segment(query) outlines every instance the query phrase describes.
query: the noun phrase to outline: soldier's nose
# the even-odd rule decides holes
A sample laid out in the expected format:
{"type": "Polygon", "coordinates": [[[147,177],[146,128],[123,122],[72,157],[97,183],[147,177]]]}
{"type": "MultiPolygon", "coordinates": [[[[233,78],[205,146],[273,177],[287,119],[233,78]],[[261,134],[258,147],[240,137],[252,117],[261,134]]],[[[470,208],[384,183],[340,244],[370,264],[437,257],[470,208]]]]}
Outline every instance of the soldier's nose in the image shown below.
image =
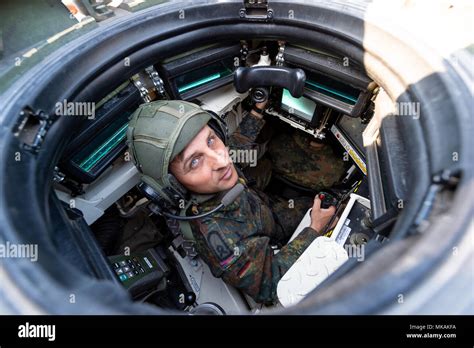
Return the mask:
{"type": "Polygon", "coordinates": [[[227,152],[223,150],[217,150],[215,151],[211,150],[209,156],[211,158],[213,162],[213,166],[214,170],[218,170],[222,168],[227,167],[229,163],[229,160],[227,152]]]}

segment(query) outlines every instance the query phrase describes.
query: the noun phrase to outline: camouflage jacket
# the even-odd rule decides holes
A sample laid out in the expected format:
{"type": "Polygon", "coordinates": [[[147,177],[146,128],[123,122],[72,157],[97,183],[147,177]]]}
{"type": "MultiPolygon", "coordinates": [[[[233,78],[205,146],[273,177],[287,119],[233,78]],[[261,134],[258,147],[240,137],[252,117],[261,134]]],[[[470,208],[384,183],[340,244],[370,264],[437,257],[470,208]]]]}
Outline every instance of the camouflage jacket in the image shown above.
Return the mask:
{"type": "MultiPolygon", "coordinates": [[[[191,226],[196,242],[197,251],[210,268],[214,276],[223,278],[225,282],[241,290],[252,297],[258,303],[270,303],[276,300],[276,290],[278,282],[285,273],[317,236],[318,232],[307,226],[294,240],[283,246],[276,255],[272,247],[284,239],[284,234],[277,224],[268,203],[268,199],[262,192],[247,187],[233,203],[213,214],[204,218],[191,221],[191,226]]],[[[231,146],[238,146],[243,142],[251,147],[265,122],[248,115],[241,123],[239,127],[232,137],[231,146]]],[[[197,206],[193,213],[203,213],[211,210],[219,204],[221,195],[217,195],[197,206]]]]}

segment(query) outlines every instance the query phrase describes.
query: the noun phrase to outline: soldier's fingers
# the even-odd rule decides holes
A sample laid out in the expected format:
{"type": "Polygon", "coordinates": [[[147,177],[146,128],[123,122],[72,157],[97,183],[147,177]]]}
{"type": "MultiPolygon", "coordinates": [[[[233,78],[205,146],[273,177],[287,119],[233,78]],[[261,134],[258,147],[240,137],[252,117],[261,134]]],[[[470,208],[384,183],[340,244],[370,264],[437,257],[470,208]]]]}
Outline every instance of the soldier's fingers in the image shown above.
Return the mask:
{"type": "Polygon", "coordinates": [[[323,215],[327,215],[329,216],[334,214],[336,209],[335,210],[335,206],[330,206],[327,208],[323,208],[319,209],[325,214],[323,215]]]}
{"type": "Polygon", "coordinates": [[[316,196],[313,204],[313,209],[318,210],[321,208],[321,201],[318,196],[316,196]]]}
{"type": "Polygon", "coordinates": [[[265,108],[265,107],[267,103],[267,101],[263,101],[265,102],[256,103],[256,105],[255,103],[256,107],[261,108],[265,108]]]}

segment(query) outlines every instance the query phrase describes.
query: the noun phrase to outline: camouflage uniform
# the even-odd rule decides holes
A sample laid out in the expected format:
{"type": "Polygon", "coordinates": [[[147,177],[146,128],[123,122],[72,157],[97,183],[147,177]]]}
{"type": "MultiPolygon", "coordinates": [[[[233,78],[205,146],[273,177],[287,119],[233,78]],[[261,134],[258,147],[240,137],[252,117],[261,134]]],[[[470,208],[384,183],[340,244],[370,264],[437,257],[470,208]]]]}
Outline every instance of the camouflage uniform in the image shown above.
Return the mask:
{"type": "MultiPolygon", "coordinates": [[[[296,199],[292,202],[269,197],[259,190],[247,186],[241,195],[230,205],[207,217],[191,221],[191,226],[196,242],[196,248],[202,258],[209,266],[214,276],[222,277],[224,281],[243,291],[260,303],[273,303],[276,299],[276,288],[280,279],[317,236],[318,232],[309,227],[305,228],[291,243],[286,244],[306,211],[312,204],[312,199],[307,198],[296,199]],[[273,246],[281,246],[280,251],[275,255],[273,246]]],[[[255,149],[257,145],[254,142],[265,122],[249,115],[241,123],[237,131],[233,134],[230,145],[238,148],[255,149]]],[[[223,192],[210,198],[192,209],[193,213],[198,214],[209,211],[220,203],[223,192]]],[[[246,182],[241,178],[241,182],[246,182]]]]}
{"type": "MultiPolygon", "coordinates": [[[[269,206],[261,196],[254,190],[247,187],[239,197],[233,203],[210,216],[190,222],[196,242],[196,247],[201,257],[209,266],[214,276],[222,277],[224,281],[250,295],[258,303],[272,303],[276,298],[276,290],[278,282],[285,273],[317,236],[318,232],[309,227],[305,228],[291,243],[284,245],[276,255],[271,245],[285,244],[291,235],[278,224],[269,206]]],[[[205,212],[210,210],[220,203],[216,197],[200,205],[198,209],[199,213],[205,212]]],[[[295,207],[291,210],[297,211],[295,207]]]]}

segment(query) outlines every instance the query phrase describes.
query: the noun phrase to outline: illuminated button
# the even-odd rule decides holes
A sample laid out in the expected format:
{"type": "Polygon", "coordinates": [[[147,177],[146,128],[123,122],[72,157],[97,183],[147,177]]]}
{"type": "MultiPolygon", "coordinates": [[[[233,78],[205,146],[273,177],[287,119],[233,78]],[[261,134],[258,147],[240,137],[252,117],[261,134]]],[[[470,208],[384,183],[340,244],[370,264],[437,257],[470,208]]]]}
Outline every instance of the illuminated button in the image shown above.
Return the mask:
{"type": "Polygon", "coordinates": [[[120,268],[116,270],[116,274],[119,275],[123,274],[123,270],[124,269],[120,268]]]}
{"type": "Polygon", "coordinates": [[[120,266],[126,266],[127,264],[125,260],[123,260],[119,262],[120,266]]]}
{"type": "Polygon", "coordinates": [[[144,262],[145,261],[149,268],[153,268],[153,266],[150,261],[149,261],[147,257],[143,257],[144,262]]]}
{"type": "Polygon", "coordinates": [[[124,267],[123,268],[123,272],[125,273],[130,271],[130,267],[126,266],[124,267]]]}
{"type": "Polygon", "coordinates": [[[128,279],[127,275],[123,274],[122,273],[119,277],[122,282],[127,280],[128,279]]]}

